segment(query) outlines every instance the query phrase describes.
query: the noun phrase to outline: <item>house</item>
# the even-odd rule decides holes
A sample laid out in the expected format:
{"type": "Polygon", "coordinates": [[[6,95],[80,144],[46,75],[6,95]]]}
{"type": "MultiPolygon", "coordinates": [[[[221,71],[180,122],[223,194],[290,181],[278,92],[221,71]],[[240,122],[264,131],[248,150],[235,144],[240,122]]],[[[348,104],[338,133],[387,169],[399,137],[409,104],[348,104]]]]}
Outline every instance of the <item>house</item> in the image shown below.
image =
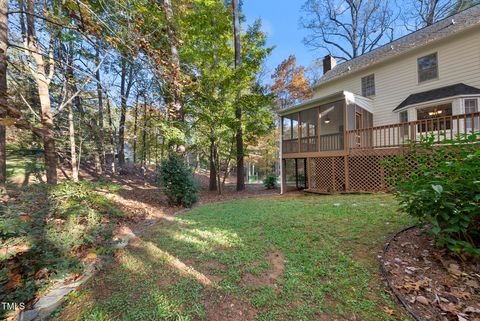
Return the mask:
{"type": "Polygon", "coordinates": [[[324,75],[313,87],[313,99],[280,111],[281,121],[281,152],[282,192],[299,188],[314,192],[331,192],[378,191],[386,189],[385,170],[379,163],[380,159],[401,153],[405,143],[433,133],[440,143],[442,137],[453,137],[457,134],[480,130],[480,4],[469,9],[389,43],[361,56],[337,65],[334,57],[326,56],[323,61],[324,75]]]}

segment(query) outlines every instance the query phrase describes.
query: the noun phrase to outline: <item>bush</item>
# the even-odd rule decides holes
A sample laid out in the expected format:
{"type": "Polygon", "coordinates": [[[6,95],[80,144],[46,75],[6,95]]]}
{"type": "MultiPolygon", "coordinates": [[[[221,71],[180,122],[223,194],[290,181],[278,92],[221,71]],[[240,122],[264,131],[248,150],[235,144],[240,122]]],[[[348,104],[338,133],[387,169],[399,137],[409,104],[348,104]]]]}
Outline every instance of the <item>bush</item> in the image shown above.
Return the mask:
{"type": "Polygon", "coordinates": [[[419,144],[412,144],[404,155],[395,158],[385,163],[389,172],[389,178],[394,188],[396,197],[400,203],[402,210],[423,222],[431,224],[431,233],[436,236],[438,245],[445,246],[451,251],[457,254],[467,253],[480,256],[480,152],[477,140],[480,133],[460,137],[454,140],[445,140],[441,146],[434,146],[435,138],[431,137],[424,138],[419,144]]]}
{"type": "Polygon", "coordinates": [[[197,184],[194,179],[191,169],[183,161],[178,155],[172,155],[164,162],[163,162],[157,174],[157,180],[161,187],[162,187],[170,205],[192,207],[198,200],[198,192],[199,190],[197,184]]]}
{"type": "Polygon", "coordinates": [[[271,173],[267,174],[265,179],[263,182],[264,186],[268,189],[275,189],[277,186],[277,177],[274,173],[271,173]]]}

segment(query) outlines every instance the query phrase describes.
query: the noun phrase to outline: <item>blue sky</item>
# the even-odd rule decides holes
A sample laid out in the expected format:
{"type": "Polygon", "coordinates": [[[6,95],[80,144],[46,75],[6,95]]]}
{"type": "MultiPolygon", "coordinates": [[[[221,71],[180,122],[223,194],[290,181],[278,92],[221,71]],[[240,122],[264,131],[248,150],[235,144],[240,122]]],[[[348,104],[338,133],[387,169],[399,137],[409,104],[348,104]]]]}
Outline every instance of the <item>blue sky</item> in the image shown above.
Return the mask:
{"type": "Polygon", "coordinates": [[[267,62],[267,72],[271,73],[277,65],[278,65],[292,53],[297,57],[297,64],[307,66],[320,56],[320,52],[315,52],[305,46],[302,41],[307,31],[299,26],[299,20],[301,16],[301,10],[304,0],[244,0],[242,9],[247,19],[247,23],[251,24],[256,18],[262,18],[263,29],[268,35],[268,46],[275,45],[276,48],[267,62]]]}

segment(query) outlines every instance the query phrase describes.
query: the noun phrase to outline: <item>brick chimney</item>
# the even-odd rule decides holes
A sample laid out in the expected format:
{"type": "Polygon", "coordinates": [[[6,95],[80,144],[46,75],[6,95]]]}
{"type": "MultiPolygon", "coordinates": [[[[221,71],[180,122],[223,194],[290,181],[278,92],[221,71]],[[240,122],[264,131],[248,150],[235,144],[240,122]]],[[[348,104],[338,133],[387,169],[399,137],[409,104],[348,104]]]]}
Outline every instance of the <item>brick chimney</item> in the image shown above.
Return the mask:
{"type": "Polygon", "coordinates": [[[324,57],[323,62],[323,73],[325,74],[336,66],[336,60],[333,56],[329,55],[328,55],[324,57]]]}

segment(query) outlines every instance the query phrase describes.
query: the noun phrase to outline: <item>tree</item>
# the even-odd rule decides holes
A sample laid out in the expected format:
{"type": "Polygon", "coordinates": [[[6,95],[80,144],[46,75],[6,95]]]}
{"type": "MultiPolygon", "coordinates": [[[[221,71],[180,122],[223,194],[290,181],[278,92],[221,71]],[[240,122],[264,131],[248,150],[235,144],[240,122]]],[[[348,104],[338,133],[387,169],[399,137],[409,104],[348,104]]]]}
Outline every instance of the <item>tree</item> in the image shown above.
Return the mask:
{"type": "MultiPolygon", "coordinates": [[[[241,191],[245,189],[244,172],[244,146],[243,142],[242,121],[242,110],[240,105],[237,101],[235,115],[237,122],[236,142],[237,178],[237,183],[236,187],[237,191],[241,191]]],[[[240,28],[240,12],[238,0],[232,0],[233,22],[234,37],[235,67],[238,70],[241,66],[241,51],[240,28]]],[[[240,92],[237,94],[240,95],[240,92]]]]}
{"type": "Polygon", "coordinates": [[[480,3],[478,0],[410,0],[405,3],[404,12],[405,12],[404,16],[405,24],[408,30],[414,31],[424,27],[429,26],[440,20],[474,5],[480,3]]]}
{"type": "Polygon", "coordinates": [[[291,55],[281,63],[275,70],[272,76],[273,84],[269,87],[275,96],[275,108],[284,108],[306,99],[311,98],[312,94],[307,80],[305,77],[305,69],[302,65],[297,67],[296,62],[296,56],[291,55]]]}
{"type": "MultiPolygon", "coordinates": [[[[6,54],[8,43],[8,0],[0,0],[0,119],[2,120],[6,117],[7,113],[6,107],[8,103],[7,98],[8,98],[7,87],[7,52],[6,54]]],[[[6,192],[6,125],[0,123],[0,196],[6,192]]]]}
{"type": "Polygon", "coordinates": [[[118,150],[119,166],[124,168],[125,164],[125,124],[127,109],[127,102],[130,95],[131,89],[134,82],[134,75],[133,77],[134,66],[132,62],[128,61],[126,57],[120,57],[121,78],[120,82],[121,108],[118,133],[118,150]]]}
{"type": "Polygon", "coordinates": [[[300,21],[302,26],[309,31],[309,35],[304,38],[304,43],[308,46],[315,49],[321,49],[340,60],[346,61],[368,52],[384,43],[392,40],[393,36],[393,25],[395,18],[388,0],[307,0],[302,8],[305,14],[300,21]]]}
{"type": "Polygon", "coordinates": [[[173,114],[173,119],[182,121],[184,118],[184,112],[182,106],[182,88],[180,63],[180,59],[177,45],[178,41],[175,26],[172,5],[170,0],[163,0],[163,10],[165,17],[168,46],[169,46],[170,59],[168,76],[170,93],[168,111],[173,114]]]}
{"type": "Polygon", "coordinates": [[[25,45],[25,55],[34,60],[30,64],[30,70],[37,86],[38,94],[40,101],[40,116],[43,132],[44,155],[45,161],[47,184],[57,184],[57,157],[54,136],[54,125],[49,86],[54,76],[55,65],[55,61],[53,57],[53,44],[55,36],[51,35],[50,42],[47,52],[44,51],[44,48],[37,37],[35,18],[37,16],[34,9],[35,7],[35,0],[28,0],[25,7],[23,0],[19,0],[19,6],[21,10],[20,19],[22,35],[25,45]],[[44,57],[48,57],[48,66],[45,62],[44,57]]]}

